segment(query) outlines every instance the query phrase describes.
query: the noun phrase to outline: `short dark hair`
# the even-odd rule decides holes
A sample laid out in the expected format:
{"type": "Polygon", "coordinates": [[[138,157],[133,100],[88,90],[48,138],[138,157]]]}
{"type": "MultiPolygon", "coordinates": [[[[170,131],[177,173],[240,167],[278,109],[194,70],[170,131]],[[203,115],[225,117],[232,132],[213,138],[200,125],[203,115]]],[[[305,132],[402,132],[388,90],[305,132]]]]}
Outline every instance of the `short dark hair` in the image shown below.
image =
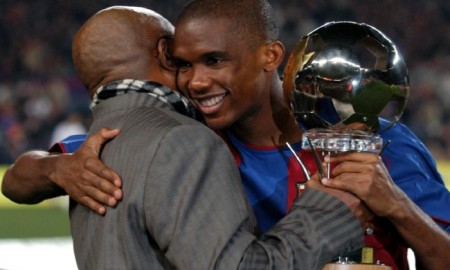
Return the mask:
{"type": "Polygon", "coordinates": [[[267,0],[193,0],[187,4],[178,17],[176,25],[190,19],[207,19],[226,18],[231,20],[232,26],[229,34],[238,38],[248,39],[250,47],[255,47],[259,44],[278,40],[279,30],[272,7],[267,0]]]}

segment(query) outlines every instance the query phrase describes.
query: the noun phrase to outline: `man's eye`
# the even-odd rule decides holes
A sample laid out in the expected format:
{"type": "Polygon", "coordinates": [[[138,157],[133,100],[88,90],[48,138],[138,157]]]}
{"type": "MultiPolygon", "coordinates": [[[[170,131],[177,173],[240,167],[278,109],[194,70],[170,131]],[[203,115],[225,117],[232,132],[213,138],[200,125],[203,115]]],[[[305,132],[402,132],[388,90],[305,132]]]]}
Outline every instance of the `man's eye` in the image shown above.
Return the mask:
{"type": "Polygon", "coordinates": [[[180,69],[184,69],[189,68],[192,66],[189,62],[177,59],[177,60],[174,61],[176,67],[180,69]]]}
{"type": "Polygon", "coordinates": [[[209,65],[219,64],[222,63],[223,60],[220,58],[216,58],[210,57],[212,58],[208,58],[206,62],[207,62],[208,66],[209,65]]]}

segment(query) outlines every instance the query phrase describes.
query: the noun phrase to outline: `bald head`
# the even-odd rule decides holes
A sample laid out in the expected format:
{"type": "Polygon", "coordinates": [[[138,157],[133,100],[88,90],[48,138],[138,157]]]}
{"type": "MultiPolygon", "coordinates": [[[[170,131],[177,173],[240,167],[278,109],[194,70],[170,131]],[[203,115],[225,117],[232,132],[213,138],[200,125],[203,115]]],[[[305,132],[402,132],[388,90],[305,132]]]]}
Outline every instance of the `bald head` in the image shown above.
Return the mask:
{"type": "Polygon", "coordinates": [[[80,79],[89,91],[92,96],[97,88],[102,85],[117,80],[128,79],[153,80],[172,87],[174,79],[173,70],[167,69],[166,54],[167,40],[173,36],[174,28],[170,22],[157,13],[145,8],[122,6],[115,6],[100,11],[93,16],[80,28],[73,41],[72,54],[74,65],[80,79]]]}

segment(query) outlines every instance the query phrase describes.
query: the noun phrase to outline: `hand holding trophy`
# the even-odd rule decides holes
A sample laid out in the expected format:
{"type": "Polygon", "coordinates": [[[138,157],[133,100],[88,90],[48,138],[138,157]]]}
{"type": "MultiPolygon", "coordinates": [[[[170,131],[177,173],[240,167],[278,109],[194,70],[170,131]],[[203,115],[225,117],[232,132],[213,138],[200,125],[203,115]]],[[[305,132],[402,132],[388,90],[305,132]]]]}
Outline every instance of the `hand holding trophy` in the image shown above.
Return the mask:
{"type": "MultiPolygon", "coordinates": [[[[344,21],[345,22],[330,22],[314,30],[300,39],[289,57],[283,76],[283,85],[285,97],[299,125],[305,129],[302,141],[302,149],[313,153],[317,166],[322,178],[330,178],[330,164],[325,173],[321,165],[324,156],[352,151],[379,154],[383,148],[383,142],[380,136],[374,133],[379,129],[379,116],[384,113],[392,115],[389,126],[399,120],[405,108],[409,92],[409,81],[407,67],[396,47],[383,33],[370,25],[344,21]]],[[[325,269],[391,269],[390,267],[372,261],[373,253],[368,260],[363,257],[362,264],[351,264],[342,261],[327,265],[325,269]],[[346,268],[335,268],[339,266],[346,268]]]]}

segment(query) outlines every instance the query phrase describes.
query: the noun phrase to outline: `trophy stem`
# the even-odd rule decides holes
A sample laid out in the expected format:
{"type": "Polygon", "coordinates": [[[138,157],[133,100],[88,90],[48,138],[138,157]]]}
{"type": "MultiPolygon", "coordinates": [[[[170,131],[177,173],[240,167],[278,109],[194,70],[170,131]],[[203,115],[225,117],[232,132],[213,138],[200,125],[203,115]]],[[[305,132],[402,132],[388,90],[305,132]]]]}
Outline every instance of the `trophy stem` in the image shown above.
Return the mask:
{"type": "MultiPolygon", "coordinates": [[[[331,179],[330,178],[331,164],[329,163],[327,163],[327,179],[331,179]]],[[[331,156],[331,151],[328,151],[327,154],[329,156],[331,156]]]]}
{"type": "Polygon", "coordinates": [[[320,174],[322,179],[325,178],[325,174],[322,167],[320,159],[314,145],[311,141],[308,135],[305,134],[307,141],[311,150],[320,174]]]}
{"type": "Polygon", "coordinates": [[[289,149],[293,154],[296,159],[300,165],[307,180],[307,181],[310,180],[310,175],[305,165],[288,142],[286,142],[286,144],[289,149]]]}

